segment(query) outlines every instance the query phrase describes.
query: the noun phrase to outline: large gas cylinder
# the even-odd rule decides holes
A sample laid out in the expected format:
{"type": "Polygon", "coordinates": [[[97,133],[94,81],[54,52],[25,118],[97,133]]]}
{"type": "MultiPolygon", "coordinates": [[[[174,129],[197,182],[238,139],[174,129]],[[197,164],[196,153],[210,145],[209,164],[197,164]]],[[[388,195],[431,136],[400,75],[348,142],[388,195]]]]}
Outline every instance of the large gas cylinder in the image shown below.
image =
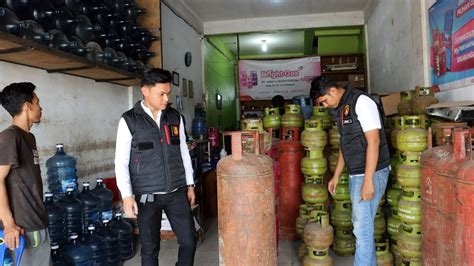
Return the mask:
{"type": "Polygon", "coordinates": [[[298,208],[302,201],[301,196],[301,184],[303,180],[303,175],[300,169],[300,162],[304,155],[304,150],[300,142],[294,141],[280,141],[279,146],[280,178],[279,201],[279,214],[278,212],[280,223],[280,237],[283,239],[296,239],[296,219],[298,215],[298,208]]]}
{"type": "Polygon", "coordinates": [[[318,105],[313,107],[313,116],[310,118],[319,121],[322,123],[322,128],[325,130],[330,129],[332,125],[332,119],[330,115],[329,114],[329,110],[323,106],[318,105]]]}
{"type": "Polygon", "coordinates": [[[263,119],[263,127],[266,129],[273,128],[271,129],[276,129],[280,127],[281,123],[281,116],[280,116],[278,108],[272,108],[266,107],[265,110],[265,115],[263,119]]]}
{"type": "Polygon", "coordinates": [[[410,152],[421,152],[427,149],[428,136],[428,131],[424,127],[421,120],[420,116],[405,116],[403,129],[397,134],[397,149],[401,151],[410,152]]]}
{"type": "Polygon", "coordinates": [[[303,118],[301,114],[301,108],[299,105],[295,105],[289,104],[291,105],[285,105],[285,113],[281,118],[281,126],[284,127],[295,128],[299,128],[303,126],[303,118]]]}
{"type": "Polygon", "coordinates": [[[331,213],[331,224],[337,228],[352,228],[353,226],[351,218],[351,212],[352,210],[350,201],[342,201],[340,202],[335,202],[334,207],[334,208],[331,213]]]}
{"type": "Polygon", "coordinates": [[[434,139],[433,144],[436,144],[436,146],[440,146],[445,144],[447,142],[452,142],[451,140],[452,138],[451,133],[453,128],[458,127],[466,127],[468,123],[462,122],[442,122],[432,126],[432,134],[434,135],[434,139]]]}
{"type": "MultiPolygon", "coordinates": [[[[471,153],[471,160],[464,163],[459,167],[456,178],[456,217],[457,223],[455,237],[456,235],[455,248],[457,253],[455,265],[474,265],[474,250],[473,246],[474,240],[474,164],[474,157],[471,153]]],[[[473,132],[471,128],[471,130],[471,135],[473,132]]]]}
{"type": "Polygon", "coordinates": [[[305,120],[305,130],[301,134],[301,141],[302,145],[309,149],[322,149],[326,146],[328,141],[327,132],[323,130],[322,122],[317,120],[311,119],[305,120]]]}
{"type": "MultiPolygon", "coordinates": [[[[225,134],[231,135],[232,155],[221,159],[217,166],[218,207],[219,255],[219,265],[276,265],[277,261],[275,226],[275,211],[274,182],[272,161],[268,156],[247,153],[242,154],[241,140],[243,132],[230,132],[225,134]]],[[[259,139],[257,132],[253,132],[255,139],[259,139]]],[[[259,149],[255,149],[257,154],[259,149]]]]}
{"type": "Polygon", "coordinates": [[[466,144],[469,140],[469,129],[455,128],[453,131],[453,154],[450,156],[441,158],[438,162],[436,169],[436,178],[438,189],[436,193],[437,197],[438,218],[437,225],[437,239],[438,241],[437,252],[439,260],[438,261],[440,265],[445,265],[455,260],[455,255],[457,251],[454,248],[455,227],[457,223],[456,218],[456,209],[455,207],[457,190],[456,192],[455,182],[456,174],[458,169],[461,165],[467,159],[466,144]]]}
{"type": "Polygon", "coordinates": [[[307,157],[305,157],[301,160],[300,165],[301,163],[301,170],[304,175],[312,176],[319,175],[324,175],[327,171],[327,161],[323,154],[323,150],[307,150],[307,157]]]}

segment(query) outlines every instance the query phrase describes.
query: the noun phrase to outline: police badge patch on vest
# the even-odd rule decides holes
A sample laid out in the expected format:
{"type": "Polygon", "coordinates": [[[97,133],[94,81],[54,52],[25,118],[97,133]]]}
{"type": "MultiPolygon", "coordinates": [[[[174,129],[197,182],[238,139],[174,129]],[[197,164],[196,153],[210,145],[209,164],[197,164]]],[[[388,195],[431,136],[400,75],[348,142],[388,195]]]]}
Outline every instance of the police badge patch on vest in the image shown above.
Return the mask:
{"type": "Polygon", "coordinates": [[[342,121],[343,125],[350,124],[354,123],[353,122],[352,118],[347,118],[350,114],[350,106],[351,105],[347,104],[343,107],[342,117],[342,121]]]}
{"type": "Polygon", "coordinates": [[[174,145],[178,145],[180,144],[179,133],[179,124],[177,125],[167,125],[166,123],[165,128],[165,132],[168,145],[169,144],[174,145]]]}

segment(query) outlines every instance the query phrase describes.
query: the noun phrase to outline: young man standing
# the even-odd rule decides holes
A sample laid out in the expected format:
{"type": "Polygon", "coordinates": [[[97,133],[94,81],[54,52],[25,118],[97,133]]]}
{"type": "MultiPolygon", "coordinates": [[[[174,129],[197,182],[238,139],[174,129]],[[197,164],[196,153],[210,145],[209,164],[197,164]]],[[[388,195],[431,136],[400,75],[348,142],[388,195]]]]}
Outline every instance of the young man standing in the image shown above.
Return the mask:
{"type": "Polygon", "coordinates": [[[171,75],[169,71],[158,69],[151,69],[145,73],[141,83],[141,91],[145,100],[137,102],[133,108],[123,114],[119,122],[116,145],[115,168],[117,181],[123,200],[123,207],[126,214],[131,217],[138,216],[138,221],[141,245],[141,265],[158,265],[158,255],[160,248],[160,233],[162,214],[164,210],[177,237],[179,248],[177,265],[193,265],[196,243],[194,224],[190,206],[194,205],[195,200],[193,171],[185,136],[183,121],[179,112],[168,106],[169,96],[171,92],[171,75]]]}
{"type": "Polygon", "coordinates": [[[389,172],[390,157],[382,121],[382,114],[377,105],[366,93],[348,86],[343,88],[326,79],[322,79],[320,85],[317,101],[327,107],[334,109],[334,114],[341,137],[339,157],[334,174],[328,185],[329,192],[333,195],[344,167],[348,167],[350,178],[350,194],[352,209],[353,232],[356,238],[356,249],[354,265],[359,266],[377,266],[374,239],[374,221],[379,202],[384,194],[387,183],[389,172]]]}
{"type": "Polygon", "coordinates": [[[0,94],[0,102],[13,118],[12,125],[0,133],[0,211],[1,227],[4,232],[4,239],[7,246],[12,250],[19,246],[20,235],[25,236],[25,248],[20,261],[22,265],[51,265],[50,248],[50,242],[48,232],[48,218],[46,209],[43,203],[43,186],[40,172],[38,152],[34,135],[29,132],[33,124],[40,122],[42,112],[38,98],[34,92],[35,86],[31,83],[24,82],[9,84],[0,94]]]}

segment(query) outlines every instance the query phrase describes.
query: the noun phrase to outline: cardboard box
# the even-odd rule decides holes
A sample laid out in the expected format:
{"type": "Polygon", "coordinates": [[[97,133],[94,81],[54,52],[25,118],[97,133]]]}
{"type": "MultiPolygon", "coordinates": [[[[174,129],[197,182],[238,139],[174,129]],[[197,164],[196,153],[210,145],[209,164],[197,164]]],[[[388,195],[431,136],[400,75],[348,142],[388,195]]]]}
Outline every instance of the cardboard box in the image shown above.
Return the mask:
{"type": "Polygon", "coordinates": [[[385,95],[381,94],[381,98],[382,104],[384,110],[385,116],[389,116],[391,115],[398,114],[398,105],[400,102],[400,92],[397,92],[388,94],[385,95]]]}
{"type": "Polygon", "coordinates": [[[365,86],[365,78],[363,74],[351,74],[349,75],[348,76],[348,82],[353,86],[357,88],[364,88],[365,86]]]}

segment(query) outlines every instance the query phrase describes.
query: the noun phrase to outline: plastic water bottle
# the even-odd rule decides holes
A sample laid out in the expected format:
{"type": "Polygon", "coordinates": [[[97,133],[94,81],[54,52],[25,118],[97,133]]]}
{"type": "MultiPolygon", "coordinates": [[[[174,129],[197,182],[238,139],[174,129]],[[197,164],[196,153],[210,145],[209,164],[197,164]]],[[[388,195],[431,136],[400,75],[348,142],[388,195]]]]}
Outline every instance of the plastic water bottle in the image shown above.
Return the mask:
{"type": "Polygon", "coordinates": [[[110,227],[118,232],[119,239],[120,245],[120,256],[122,261],[128,260],[133,257],[134,253],[133,244],[133,229],[131,225],[127,222],[122,219],[122,212],[116,212],[114,219],[110,223],[110,227]]]}
{"type": "Polygon", "coordinates": [[[97,196],[94,195],[90,189],[90,182],[83,182],[83,187],[82,191],[77,198],[82,202],[84,207],[83,210],[83,233],[88,233],[88,225],[96,225],[100,220],[100,215],[98,207],[100,200],[97,196]]]}
{"type": "Polygon", "coordinates": [[[47,160],[46,163],[48,179],[48,183],[49,189],[54,195],[62,194],[66,193],[67,187],[72,187],[75,192],[77,189],[76,164],[76,160],[74,157],[67,155],[64,151],[64,146],[61,142],[60,144],[56,144],[56,154],[47,160]]]}
{"type": "Polygon", "coordinates": [[[99,219],[104,220],[108,220],[108,221],[112,220],[113,216],[112,208],[113,200],[113,193],[111,190],[107,189],[103,183],[103,179],[101,178],[97,178],[96,181],[96,186],[92,191],[93,194],[97,197],[98,197],[100,201],[98,206],[101,218],[99,219]]]}
{"type": "Polygon", "coordinates": [[[62,252],[60,252],[59,247],[59,245],[53,242],[51,242],[51,252],[52,262],[52,266],[70,266],[74,265],[74,262],[70,257],[64,256],[62,252]]]}
{"type": "Polygon", "coordinates": [[[120,252],[120,245],[118,233],[117,231],[109,226],[109,220],[103,220],[102,223],[102,227],[100,227],[97,233],[97,234],[105,239],[106,245],[105,243],[106,249],[107,265],[119,265],[121,261],[120,252]]]}
{"type": "Polygon", "coordinates": [[[58,202],[66,211],[67,217],[66,221],[66,225],[68,236],[74,233],[80,236],[82,233],[82,220],[83,204],[74,196],[73,192],[73,188],[69,187],[71,188],[67,188],[67,194],[63,199],[58,202]]]}
{"type": "Polygon", "coordinates": [[[49,192],[45,192],[45,206],[47,210],[48,216],[48,229],[51,243],[56,243],[61,246],[67,242],[67,235],[66,224],[67,214],[64,208],[53,202],[53,193],[49,192]]]}
{"type": "Polygon", "coordinates": [[[13,266],[14,264],[13,265],[13,260],[11,256],[10,250],[8,249],[6,249],[5,252],[2,265],[5,266],[13,266]]]}
{"type": "Polygon", "coordinates": [[[90,247],[80,244],[78,240],[78,235],[74,233],[70,235],[70,241],[69,245],[65,248],[64,254],[73,260],[75,266],[92,266],[92,254],[93,256],[92,250],[90,247]]]}
{"type": "Polygon", "coordinates": [[[92,255],[92,261],[93,265],[106,265],[106,244],[105,239],[96,234],[95,227],[94,225],[89,225],[88,228],[88,232],[84,237],[84,241],[81,243],[91,248],[93,254],[92,255]]]}

